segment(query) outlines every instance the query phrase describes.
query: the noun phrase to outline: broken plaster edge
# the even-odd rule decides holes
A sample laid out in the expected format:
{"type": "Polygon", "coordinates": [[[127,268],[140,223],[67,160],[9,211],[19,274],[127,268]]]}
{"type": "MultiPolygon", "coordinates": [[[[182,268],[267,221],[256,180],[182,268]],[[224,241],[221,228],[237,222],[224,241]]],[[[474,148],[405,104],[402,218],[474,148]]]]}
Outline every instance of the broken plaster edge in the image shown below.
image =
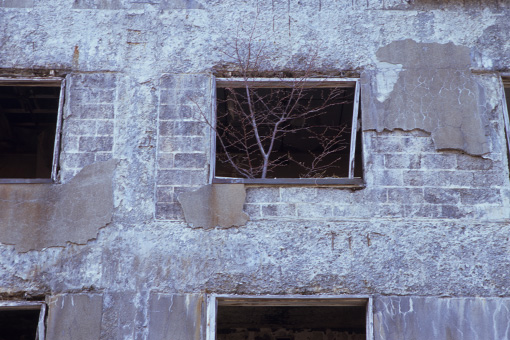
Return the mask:
{"type": "MultiPolygon", "coordinates": [[[[117,160],[112,159],[107,161],[93,163],[86,166],[74,177],[69,182],[62,184],[49,184],[39,185],[36,191],[30,184],[24,185],[13,185],[6,192],[16,194],[20,192],[42,207],[37,213],[32,213],[29,206],[24,203],[25,210],[5,208],[14,213],[4,218],[0,227],[0,244],[13,247],[19,253],[26,253],[30,251],[42,251],[49,248],[64,248],[70,245],[84,245],[97,238],[101,229],[105,228],[112,223],[113,215],[113,174],[117,165],[117,160]],[[45,199],[49,194],[54,200],[50,201],[45,199]],[[30,238],[25,235],[31,233],[30,238]]],[[[24,202],[12,201],[6,200],[7,204],[18,205],[24,202]]]]}
{"type": "Polygon", "coordinates": [[[246,189],[244,184],[207,184],[195,190],[181,193],[177,198],[183,210],[186,223],[192,228],[197,229],[210,229],[215,228],[226,229],[244,226],[250,220],[249,215],[244,212],[243,208],[246,198],[246,189]]]}

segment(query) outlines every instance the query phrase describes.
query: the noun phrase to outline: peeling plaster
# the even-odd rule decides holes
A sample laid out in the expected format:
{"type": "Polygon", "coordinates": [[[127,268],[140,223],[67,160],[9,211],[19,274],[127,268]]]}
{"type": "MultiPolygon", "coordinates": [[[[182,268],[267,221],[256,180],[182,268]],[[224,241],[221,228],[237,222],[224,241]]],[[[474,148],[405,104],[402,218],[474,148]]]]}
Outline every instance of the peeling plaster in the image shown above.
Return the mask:
{"type": "Polygon", "coordinates": [[[379,71],[375,77],[375,94],[379,102],[384,102],[389,97],[393,90],[395,85],[398,81],[399,75],[402,69],[402,64],[394,64],[383,62],[381,62],[376,64],[379,71]]]}
{"type": "Polygon", "coordinates": [[[490,150],[484,114],[485,110],[485,90],[477,81],[476,76],[470,72],[471,61],[469,48],[452,44],[420,43],[408,39],[394,42],[379,49],[376,54],[379,61],[384,66],[382,70],[368,71],[363,75],[363,85],[365,94],[363,100],[363,117],[364,129],[377,131],[401,129],[408,131],[418,129],[431,133],[436,149],[450,149],[461,150],[472,155],[486,155],[490,150]]]}
{"type": "Polygon", "coordinates": [[[99,229],[111,221],[113,210],[113,196],[112,175],[117,163],[113,160],[88,165],[69,182],[61,185],[51,184],[0,184],[0,243],[15,245],[16,251],[23,252],[57,246],[64,246],[69,242],[79,244],[85,244],[88,240],[96,238],[99,229]]]}
{"type": "Polygon", "coordinates": [[[195,227],[210,228],[217,226],[227,228],[234,226],[243,226],[249,219],[248,215],[242,211],[246,196],[246,191],[243,184],[223,184],[219,185],[211,184],[202,187],[195,191],[183,193],[179,195],[178,199],[184,211],[186,221],[195,227]]]}

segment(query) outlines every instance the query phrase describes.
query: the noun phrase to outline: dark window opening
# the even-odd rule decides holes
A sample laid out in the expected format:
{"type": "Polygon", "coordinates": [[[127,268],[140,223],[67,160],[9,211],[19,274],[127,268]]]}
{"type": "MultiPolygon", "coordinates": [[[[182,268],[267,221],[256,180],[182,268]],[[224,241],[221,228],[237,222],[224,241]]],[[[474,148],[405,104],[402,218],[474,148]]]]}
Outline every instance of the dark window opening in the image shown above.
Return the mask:
{"type": "Polygon", "coordinates": [[[52,174],[55,155],[54,150],[59,111],[60,95],[61,86],[39,86],[32,84],[26,86],[22,85],[11,86],[3,82],[0,86],[0,178],[24,178],[28,179],[41,178],[51,178],[52,174]]]}
{"type": "Polygon", "coordinates": [[[256,179],[285,178],[345,178],[362,177],[361,158],[361,134],[358,126],[359,96],[355,83],[336,87],[333,85],[317,87],[308,87],[302,83],[278,87],[264,87],[263,83],[243,83],[225,86],[219,80],[216,95],[216,140],[215,177],[256,179]]]}
{"type": "Polygon", "coordinates": [[[0,310],[0,340],[31,340],[36,339],[37,330],[39,319],[40,309],[35,309],[33,310],[0,310]]]}
{"type": "Polygon", "coordinates": [[[366,340],[366,306],[223,306],[219,305],[217,313],[216,334],[216,340],[260,339],[271,340],[328,339],[343,340],[366,340]]]}

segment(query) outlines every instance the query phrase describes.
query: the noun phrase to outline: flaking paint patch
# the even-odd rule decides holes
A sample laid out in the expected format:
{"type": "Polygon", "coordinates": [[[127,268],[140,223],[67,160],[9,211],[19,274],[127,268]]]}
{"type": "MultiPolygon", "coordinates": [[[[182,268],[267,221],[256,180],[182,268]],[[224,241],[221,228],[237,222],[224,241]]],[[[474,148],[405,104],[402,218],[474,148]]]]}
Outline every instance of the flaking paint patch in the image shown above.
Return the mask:
{"type": "Polygon", "coordinates": [[[384,102],[391,94],[399,78],[399,74],[402,69],[402,64],[394,64],[383,62],[381,62],[376,64],[379,71],[376,75],[375,80],[376,84],[375,89],[376,93],[376,97],[379,102],[384,102]]]}
{"type": "Polygon", "coordinates": [[[485,114],[488,95],[470,70],[471,62],[469,48],[451,43],[444,44],[434,43],[419,43],[409,39],[391,43],[379,49],[376,55],[383,68],[364,74],[363,89],[364,95],[362,100],[364,129],[377,131],[401,129],[407,131],[419,129],[430,133],[436,149],[445,149],[460,150],[472,155],[484,155],[490,152],[490,143],[486,129],[487,124],[485,114]],[[386,65],[402,65],[401,70],[386,65]]]}
{"type": "Polygon", "coordinates": [[[249,218],[247,214],[242,211],[246,196],[246,191],[243,184],[210,184],[202,187],[195,191],[182,193],[178,198],[183,209],[186,221],[195,227],[212,228],[217,226],[226,228],[234,226],[241,226],[245,224],[249,218]]]}
{"type": "Polygon", "coordinates": [[[59,246],[64,246],[69,242],[79,244],[84,244],[89,240],[97,237],[98,230],[110,222],[112,218],[113,208],[113,174],[116,164],[115,159],[92,164],[85,167],[69,182],[61,185],[53,184],[17,184],[0,186],[0,199],[2,206],[0,217],[0,243],[13,244],[18,252],[25,252],[32,250],[41,250],[48,247],[59,246]]]}

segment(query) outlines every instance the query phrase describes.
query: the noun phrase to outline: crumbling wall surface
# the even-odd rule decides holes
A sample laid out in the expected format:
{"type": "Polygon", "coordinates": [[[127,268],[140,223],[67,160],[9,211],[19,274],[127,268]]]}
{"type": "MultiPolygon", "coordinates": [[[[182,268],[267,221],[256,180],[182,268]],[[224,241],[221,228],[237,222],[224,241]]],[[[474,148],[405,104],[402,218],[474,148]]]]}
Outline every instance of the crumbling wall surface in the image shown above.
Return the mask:
{"type": "Polygon", "coordinates": [[[496,16],[492,21],[491,25],[484,26],[483,32],[478,38],[475,44],[473,58],[476,68],[481,69],[494,69],[508,71],[510,68],[510,47],[506,42],[510,41],[510,23],[502,16],[496,16]]]}
{"type": "Polygon", "coordinates": [[[0,243],[15,245],[17,250],[23,252],[57,246],[65,246],[68,242],[83,244],[97,236],[98,230],[110,222],[113,214],[113,186],[112,182],[115,165],[115,160],[95,163],[86,167],[74,178],[68,183],[62,185],[54,184],[17,184],[0,186],[0,194],[2,205],[0,216],[0,243]]]}
{"type": "MultiPolygon", "coordinates": [[[[205,123],[203,115],[210,116],[211,97],[203,94],[211,94],[211,74],[163,74],[159,82],[159,97],[157,129],[158,133],[157,143],[156,184],[156,206],[155,215],[156,219],[175,220],[182,220],[184,216],[182,207],[178,200],[180,194],[196,190],[201,186],[207,184],[208,180],[210,159],[210,127],[205,123]]],[[[207,213],[201,215],[207,219],[214,218],[216,223],[218,218],[207,213]]],[[[194,210],[195,206],[190,206],[190,213],[194,210]]],[[[199,224],[203,226],[206,221],[202,220],[199,224]]],[[[199,204],[203,207],[205,202],[203,201],[199,204]]]]}
{"type": "Polygon", "coordinates": [[[171,299],[171,295],[201,294],[205,292],[233,294],[276,294],[331,295],[344,294],[442,296],[493,296],[509,296],[508,273],[510,262],[508,255],[510,226],[506,223],[430,222],[373,219],[361,221],[326,221],[318,217],[307,221],[285,221],[281,219],[249,221],[245,227],[224,229],[190,229],[183,223],[167,221],[133,225],[117,223],[101,230],[97,240],[83,245],[71,245],[64,248],[49,248],[39,252],[18,253],[10,246],[0,246],[0,282],[3,291],[26,292],[32,295],[69,294],[79,292],[83,294],[102,294],[101,339],[123,338],[136,335],[157,338],[161,335],[187,334],[200,323],[192,315],[196,298],[171,299]],[[172,324],[162,324],[161,319],[172,320],[172,324]],[[163,305],[172,306],[176,307],[170,311],[163,305]]]}
{"type": "Polygon", "coordinates": [[[115,122],[119,125],[119,120],[115,120],[116,95],[119,76],[113,72],[93,72],[91,73],[72,73],[66,76],[65,99],[61,144],[61,154],[59,159],[60,167],[59,176],[62,183],[68,182],[85,166],[92,163],[106,161],[112,159],[113,155],[115,122]]]}
{"type": "MultiPolygon", "coordinates": [[[[136,329],[132,307],[114,310],[102,309],[106,305],[105,296],[110,294],[87,293],[54,295],[46,299],[49,309],[47,321],[47,336],[52,339],[81,340],[97,340],[135,338],[146,339],[170,339],[197,340],[204,339],[206,330],[205,317],[205,294],[167,294],[152,292],[144,307],[147,313],[146,322],[136,329]],[[124,330],[124,333],[104,333],[112,324],[103,322],[113,313],[118,317],[115,327],[109,329],[124,330]]],[[[508,323],[510,302],[508,298],[462,297],[453,297],[393,296],[374,296],[373,301],[374,320],[373,325],[374,340],[392,339],[399,340],[409,339],[426,340],[430,339],[451,340],[478,339],[506,339],[508,335],[508,323]]],[[[325,339],[326,335],[308,330],[301,330],[300,336],[312,336],[325,339]]],[[[336,338],[347,339],[365,339],[365,336],[355,336],[340,332],[336,338]]],[[[267,339],[271,338],[269,329],[264,329],[267,339]]],[[[285,333],[280,329],[280,336],[285,333]]],[[[124,300],[130,298],[125,295],[124,300]]]]}
{"type": "Polygon", "coordinates": [[[507,339],[509,335],[508,319],[510,318],[510,299],[506,298],[449,298],[405,297],[381,297],[375,298],[374,315],[374,334],[376,340],[391,339],[397,340],[412,339],[420,340],[435,339],[450,339],[454,340],[471,339],[507,339]]]}
{"type": "Polygon", "coordinates": [[[483,65],[492,70],[499,66],[504,67],[505,53],[510,48],[505,34],[505,14],[509,10],[495,1],[485,1],[481,4],[440,3],[416,9],[417,1],[410,2],[401,0],[378,1],[346,0],[331,2],[308,0],[297,3],[275,2],[244,3],[240,5],[235,1],[212,1],[193,0],[138,2],[124,0],[24,1],[3,0],[0,4],[3,19],[1,25],[4,30],[0,53],[1,68],[52,68],[86,72],[109,71],[131,72],[138,75],[153,76],[167,72],[192,73],[223,69],[230,61],[225,52],[231,52],[227,46],[234,43],[236,37],[248,32],[256,24],[255,38],[263,35],[266,39],[254,39],[261,46],[265,40],[274,42],[266,46],[267,66],[277,70],[303,67],[311,50],[319,50],[316,60],[318,70],[329,74],[339,70],[358,69],[376,65],[377,60],[375,54],[379,48],[395,41],[410,39],[420,42],[445,44],[451,42],[457,46],[478,47],[485,61],[483,65]],[[495,59],[492,64],[486,62],[495,59]]]}
{"type": "MultiPolygon", "coordinates": [[[[391,328],[400,327],[407,317],[423,316],[423,312],[396,312],[396,300],[385,300],[386,296],[426,296],[435,300],[412,300],[416,311],[430,310],[436,321],[443,310],[454,323],[460,318],[445,310],[440,296],[451,296],[452,310],[486,308],[500,320],[493,311],[506,306],[505,298],[500,306],[491,297],[510,297],[509,274],[510,195],[498,73],[508,69],[508,8],[499,1],[441,1],[422,0],[350,1],[225,1],[32,0],[16,1],[0,0],[0,68],[13,76],[44,68],[67,78],[60,164],[61,185],[0,185],[0,293],[49,297],[49,322],[67,339],[109,339],[201,339],[203,328],[204,294],[366,294],[375,296],[379,333],[398,339],[391,328]],[[251,187],[236,196],[236,212],[244,200],[243,210],[250,218],[243,226],[227,228],[190,228],[177,197],[208,184],[211,140],[206,124],[197,120],[197,102],[207,116],[212,106],[212,76],[236,70],[229,55],[238,36],[245,40],[254,26],[254,47],[264,47],[263,65],[270,74],[295,74],[313,60],[317,76],[363,73],[363,160],[365,189],[354,191],[329,187],[251,187]],[[460,304],[460,299],[476,296],[488,297],[460,304]],[[74,313],[84,313],[83,321],[74,313]]],[[[484,316],[479,327],[490,323],[484,316]]],[[[436,339],[450,339],[443,332],[436,339]]]]}
{"type": "Polygon", "coordinates": [[[379,49],[376,54],[381,67],[367,79],[364,88],[367,92],[363,99],[363,129],[374,129],[378,131],[400,129],[407,130],[420,129],[431,133],[436,149],[457,149],[473,155],[487,154],[490,150],[485,112],[484,89],[476,82],[476,78],[470,70],[471,63],[470,48],[463,46],[457,46],[452,43],[445,44],[433,43],[418,43],[409,39],[391,43],[379,49]],[[393,76],[393,82],[389,81],[393,76]]]}
{"type": "Polygon", "coordinates": [[[366,294],[480,296],[505,296],[510,294],[510,288],[507,283],[510,261],[507,255],[509,226],[502,223],[454,223],[415,222],[411,225],[402,221],[374,219],[362,222],[295,222],[283,220],[250,222],[245,227],[225,229],[187,229],[185,223],[162,223],[142,225],[110,226],[100,231],[100,248],[97,241],[83,246],[70,246],[63,249],[47,249],[41,252],[17,253],[2,245],[0,281],[3,286],[36,293],[73,291],[87,289],[115,292],[138,292],[142,296],[127,298],[136,301],[143,301],[151,290],[164,293],[210,292],[236,294],[366,294]]]}

